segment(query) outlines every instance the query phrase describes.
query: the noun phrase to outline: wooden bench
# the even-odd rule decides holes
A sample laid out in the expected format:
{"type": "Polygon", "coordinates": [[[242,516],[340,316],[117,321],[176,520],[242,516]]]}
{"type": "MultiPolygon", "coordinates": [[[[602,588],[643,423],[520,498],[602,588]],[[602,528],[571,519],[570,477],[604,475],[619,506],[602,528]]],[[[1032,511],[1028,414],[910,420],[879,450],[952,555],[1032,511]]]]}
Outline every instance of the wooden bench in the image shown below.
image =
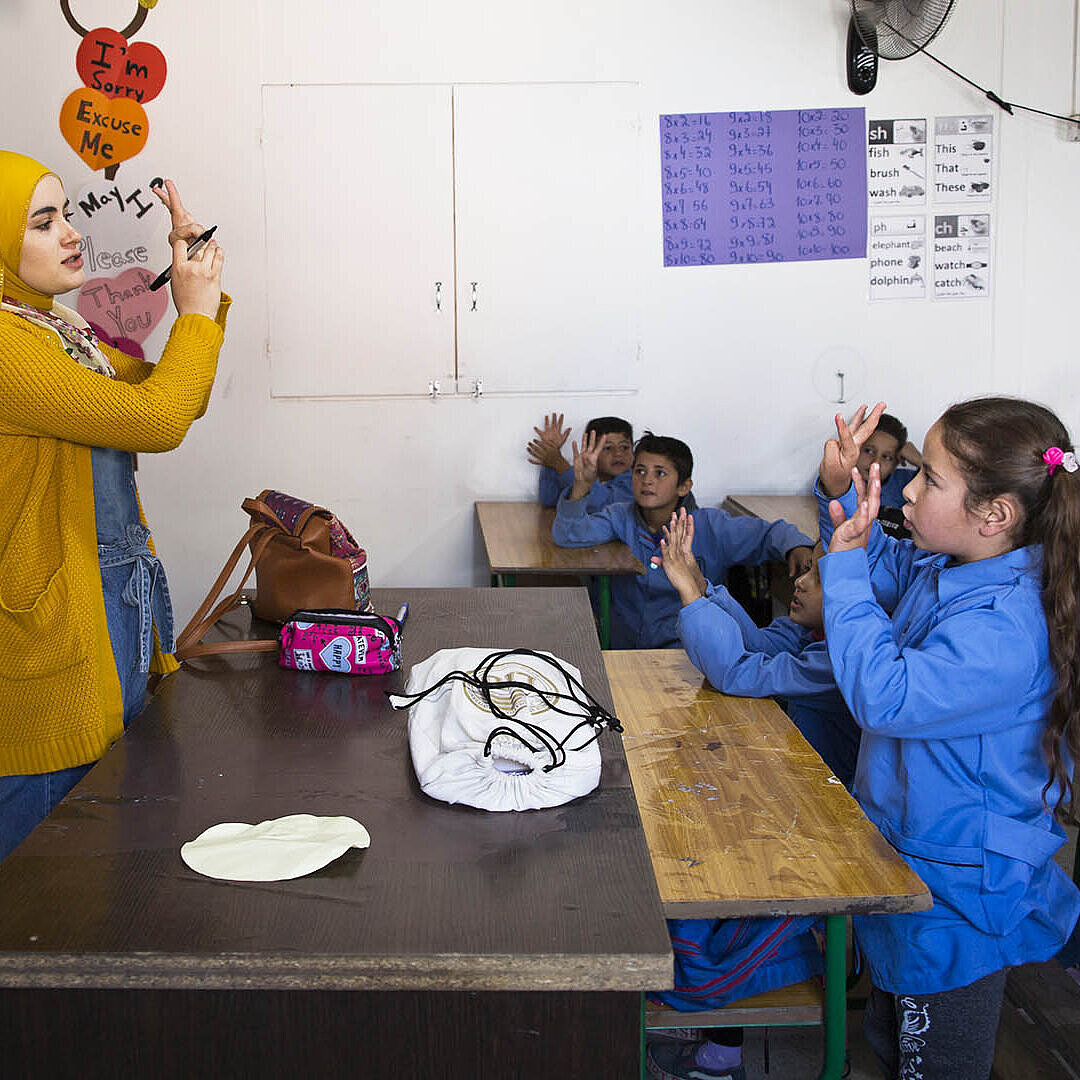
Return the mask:
{"type": "Polygon", "coordinates": [[[824,1020],[824,988],[819,980],[813,979],[734,1002],[724,1008],[693,1013],[681,1012],[668,1006],[646,1003],[645,1024],[648,1029],[663,1029],[693,1027],[790,1026],[809,1026],[822,1024],[824,1020]]]}
{"type": "MultiPolygon", "coordinates": [[[[838,1080],[844,1067],[846,1032],[846,916],[853,913],[926,910],[932,903],[926,886],[888,844],[774,701],[727,697],[710,688],[682,650],[607,652],[604,657],[616,712],[624,727],[623,743],[665,914],[670,918],[715,918],[809,914],[826,916],[825,1058],[821,1077],[838,1080]]],[[[753,1005],[745,1000],[713,1015],[723,1024],[812,1022],[806,985],[760,998],[755,1020],[747,1020],[753,1005]]],[[[663,1019],[664,1012],[655,1018],[665,1027],[703,1027],[702,1013],[678,1013],[679,1023],[663,1019]]]]}

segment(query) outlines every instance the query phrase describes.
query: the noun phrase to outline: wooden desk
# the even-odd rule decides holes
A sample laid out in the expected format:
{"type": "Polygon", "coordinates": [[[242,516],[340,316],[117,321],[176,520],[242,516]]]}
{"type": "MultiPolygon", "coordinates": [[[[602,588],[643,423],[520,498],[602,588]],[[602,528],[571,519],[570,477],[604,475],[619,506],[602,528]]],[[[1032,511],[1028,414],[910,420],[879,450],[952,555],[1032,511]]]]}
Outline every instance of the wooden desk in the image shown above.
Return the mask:
{"type": "Polygon", "coordinates": [[[513,585],[516,573],[556,574],[577,573],[598,576],[600,588],[600,618],[601,648],[608,648],[610,643],[610,575],[636,575],[644,573],[644,567],[625,544],[615,541],[589,548],[562,548],[554,543],[551,532],[556,510],[525,502],[476,502],[475,506],[491,574],[507,585],[513,585]]]}
{"type": "Polygon", "coordinates": [[[769,521],[781,519],[790,523],[811,539],[816,540],[819,534],[817,498],[812,495],[728,495],[721,508],[735,516],[752,516],[769,521]]]}
{"type": "Polygon", "coordinates": [[[846,1016],[844,955],[846,914],[925,910],[932,905],[927,887],[890,846],[773,700],[728,697],[711,689],[681,649],[604,653],[616,711],[625,729],[623,741],[666,915],[675,918],[765,916],[792,914],[826,915],[826,1051],[822,1077],[839,1077],[843,1068],[846,1016]]]}
{"type": "Polygon", "coordinates": [[[387,677],[349,677],[283,671],[271,654],[199,659],[170,679],[124,737],[0,868],[0,1042],[7,1076],[483,1077],[632,1076],[640,1067],[640,1005],[643,988],[673,985],[670,945],[621,745],[616,734],[602,735],[603,780],[590,796],[553,810],[498,814],[442,804],[420,793],[408,755],[407,713],[391,711],[383,691],[403,687],[409,667],[442,646],[530,644],[568,659],[600,700],[611,701],[586,596],[581,589],[447,590],[374,590],[376,609],[391,612],[408,599],[404,670],[387,677]],[[179,845],[218,821],[257,821],[296,812],[354,816],[369,829],[373,843],[304,878],[276,883],[227,883],[198,876],[180,861],[179,845]]]}

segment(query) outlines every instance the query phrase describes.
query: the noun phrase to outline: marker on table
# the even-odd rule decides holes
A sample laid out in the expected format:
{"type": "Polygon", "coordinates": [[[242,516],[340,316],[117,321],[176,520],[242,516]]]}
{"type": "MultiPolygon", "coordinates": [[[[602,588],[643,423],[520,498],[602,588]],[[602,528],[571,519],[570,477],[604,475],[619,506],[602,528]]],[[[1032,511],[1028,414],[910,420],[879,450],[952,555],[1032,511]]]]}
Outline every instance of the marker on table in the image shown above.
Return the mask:
{"type": "MultiPolygon", "coordinates": [[[[189,259],[206,245],[216,230],[217,226],[213,225],[188,245],[187,255],[189,259]]],[[[172,264],[156,277],[149,287],[150,291],[156,291],[171,279],[172,264]]]]}
{"type": "Polygon", "coordinates": [[[399,624],[399,626],[403,625],[407,617],[409,609],[409,604],[405,601],[401,606],[397,613],[396,620],[399,624]]]}

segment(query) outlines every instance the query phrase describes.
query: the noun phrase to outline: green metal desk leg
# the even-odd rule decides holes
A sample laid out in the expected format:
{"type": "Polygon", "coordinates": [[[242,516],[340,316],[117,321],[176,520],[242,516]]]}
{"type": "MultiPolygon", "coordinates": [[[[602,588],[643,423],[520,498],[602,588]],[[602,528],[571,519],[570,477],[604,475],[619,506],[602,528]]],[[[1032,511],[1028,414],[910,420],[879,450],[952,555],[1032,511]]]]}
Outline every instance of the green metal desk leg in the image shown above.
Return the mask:
{"type": "Polygon", "coordinates": [[[606,650],[610,648],[610,577],[602,574],[599,579],[600,637],[601,649],[606,650]]]}
{"type": "Polygon", "coordinates": [[[825,981],[825,1004],[824,1017],[825,1039],[825,1058],[819,1080],[840,1080],[845,1066],[846,1048],[846,917],[842,915],[831,915],[826,917],[825,981]]]}

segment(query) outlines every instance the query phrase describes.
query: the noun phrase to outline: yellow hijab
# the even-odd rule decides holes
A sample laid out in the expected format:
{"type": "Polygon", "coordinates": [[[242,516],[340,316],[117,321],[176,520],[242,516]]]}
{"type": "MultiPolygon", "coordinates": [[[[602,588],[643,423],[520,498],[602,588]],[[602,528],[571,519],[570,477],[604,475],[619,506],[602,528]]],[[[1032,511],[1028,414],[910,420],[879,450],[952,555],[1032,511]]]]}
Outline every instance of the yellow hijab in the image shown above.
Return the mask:
{"type": "Polygon", "coordinates": [[[35,188],[43,177],[54,172],[31,158],[15,152],[0,150],[0,294],[33,306],[43,311],[52,311],[53,297],[33,289],[18,277],[21,261],[21,250],[28,219],[29,207],[35,188]]]}

